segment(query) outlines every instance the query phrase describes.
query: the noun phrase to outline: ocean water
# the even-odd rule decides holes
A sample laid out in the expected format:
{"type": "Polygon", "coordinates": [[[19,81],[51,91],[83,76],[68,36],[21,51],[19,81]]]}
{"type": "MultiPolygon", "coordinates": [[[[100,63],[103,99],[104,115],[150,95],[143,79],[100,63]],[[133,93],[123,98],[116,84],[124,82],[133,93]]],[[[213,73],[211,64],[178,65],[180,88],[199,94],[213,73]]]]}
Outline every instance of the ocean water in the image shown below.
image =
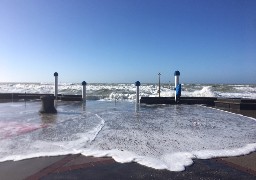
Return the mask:
{"type": "MultiPolygon", "coordinates": [[[[211,84],[182,84],[182,96],[205,97],[212,97],[235,98],[249,98],[256,99],[256,85],[245,85],[211,84]]],[[[87,91],[87,95],[88,99],[99,100],[99,99],[112,100],[134,100],[136,91],[134,84],[92,84],[88,83],[86,87],[87,91]]],[[[54,94],[54,84],[50,83],[0,83],[0,93],[50,93],[54,94]]],[[[80,95],[82,94],[82,85],[77,83],[59,83],[59,94],[80,95]]],[[[158,84],[144,84],[142,83],[140,87],[140,96],[158,96],[158,84]]],[[[166,97],[170,96],[174,96],[174,84],[161,84],[161,96],[166,97]]]]}
{"type": "MultiPolygon", "coordinates": [[[[120,163],[134,162],[157,169],[167,169],[171,171],[181,171],[193,163],[193,159],[205,159],[226,156],[235,156],[249,153],[256,150],[256,119],[230,113],[199,105],[140,105],[139,109],[135,110],[135,86],[131,84],[96,84],[87,86],[88,95],[98,100],[88,100],[85,106],[80,102],[57,102],[57,114],[42,114],[38,113],[42,103],[39,101],[0,103],[0,162],[8,160],[18,160],[42,156],[50,156],[79,153],[90,156],[101,157],[111,157],[120,163]]],[[[184,91],[182,95],[192,96],[209,96],[254,98],[256,86],[250,85],[183,85],[184,91]],[[247,89],[246,93],[242,92],[247,89]]],[[[0,92],[54,93],[52,84],[6,84],[0,84],[0,92]]],[[[73,94],[80,94],[81,88],[80,84],[62,84],[60,88],[60,93],[73,94]]],[[[157,96],[157,85],[141,85],[141,95],[148,96],[157,96]]],[[[163,88],[163,95],[171,94],[169,85],[163,88]]]]}

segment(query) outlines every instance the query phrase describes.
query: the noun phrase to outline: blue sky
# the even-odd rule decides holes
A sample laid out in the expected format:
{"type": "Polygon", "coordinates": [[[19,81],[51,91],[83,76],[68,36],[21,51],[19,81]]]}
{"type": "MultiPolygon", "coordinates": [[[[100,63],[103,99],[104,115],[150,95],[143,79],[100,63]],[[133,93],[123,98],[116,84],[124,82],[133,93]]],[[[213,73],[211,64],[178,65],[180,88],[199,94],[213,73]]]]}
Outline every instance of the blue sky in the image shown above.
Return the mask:
{"type": "Polygon", "coordinates": [[[143,83],[150,82],[158,82],[158,72],[162,74],[161,78],[162,82],[174,81],[173,72],[178,69],[181,73],[180,82],[188,83],[256,83],[256,0],[250,0],[110,0],[0,0],[0,82],[50,82],[54,80],[53,72],[59,72],[59,82],[80,82],[84,80],[90,83],[103,82],[101,83],[126,82],[131,83],[138,80],[143,83]]]}

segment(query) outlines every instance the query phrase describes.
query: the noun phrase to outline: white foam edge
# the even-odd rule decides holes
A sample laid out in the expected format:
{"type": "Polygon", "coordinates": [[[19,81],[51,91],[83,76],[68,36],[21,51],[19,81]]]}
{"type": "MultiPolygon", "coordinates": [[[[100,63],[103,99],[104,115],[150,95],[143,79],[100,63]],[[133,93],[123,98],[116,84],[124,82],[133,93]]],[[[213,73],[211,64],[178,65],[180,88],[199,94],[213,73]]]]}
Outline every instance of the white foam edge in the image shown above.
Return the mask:
{"type": "Polygon", "coordinates": [[[116,162],[123,163],[137,162],[138,163],[142,165],[156,169],[166,169],[168,168],[162,161],[155,158],[143,156],[140,156],[133,152],[128,151],[124,150],[113,149],[111,150],[102,150],[88,149],[84,149],[81,154],[86,155],[84,156],[103,157],[109,157],[113,158],[116,162]]]}
{"type": "Polygon", "coordinates": [[[227,157],[245,155],[255,151],[256,149],[256,143],[251,144],[247,144],[245,147],[231,149],[215,150],[204,150],[188,152],[181,152],[166,154],[163,155],[158,159],[150,157],[142,156],[137,155],[136,153],[123,150],[114,149],[110,150],[104,150],[86,149],[80,153],[86,156],[103,157],[112,157],[116,162],[123,163],[136,162],[142,165],[156,169],[166,169],[170,171],[181,171],[185,170],[185,167],[193,164],[193,159],[208,159],[220,157],[227,157]]]}
{"type": "Polygon", "coordinates": [[[17,161],[21,160],[41,157],[45,157],[58,156],[72,154],[81,154],[86,156],[101,157],[112,157],[116,162],[123,163],[136,162],[142,165],[156,169],[166,169],[170,171],[181,171],[185,170],[185,167],[193,164],[193,159],[207,159],[220,157],[224,157],[239,156],[248,154],[256,150],[256,143],[252,143],[240,148],[231,149],[215,150],[205,150],[189,152],[181,152],[166,154],[163,155],[158,159],[150,157],[142,156],[137,155],[136,153],[124,150],[113,149],[111,150],[97,150],[88,148],[81,150],[76,149],[63,151],[57,152],[59,151],[53,152],[41,152],[35,153],[28,155],[16,155],[10,156],[0,159],[0,162],[9,161],[17,161]]]}

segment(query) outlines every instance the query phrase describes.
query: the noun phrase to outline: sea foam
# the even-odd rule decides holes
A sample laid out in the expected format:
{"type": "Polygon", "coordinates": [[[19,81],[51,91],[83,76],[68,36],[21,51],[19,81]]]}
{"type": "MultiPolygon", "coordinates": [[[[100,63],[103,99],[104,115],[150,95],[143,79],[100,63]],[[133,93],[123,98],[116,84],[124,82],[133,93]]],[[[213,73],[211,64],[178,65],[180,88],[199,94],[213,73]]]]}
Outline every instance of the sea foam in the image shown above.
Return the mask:
{"type": "Polygon", "coordinates": [[[57,107],[58,113],[55,115],[41,115],[37,112],[41,104],[38,102],[30,102],[25,107],[21,108],[22,103],[4,103],[0,104],[1,113],[0,116],[1,126],[8,124],[10,129],[12,124],[17,127],[27,125],[27,117],[35,117],[28,122],[34,125],[37,129],[30,131],[19,133],[19,128],[14,129],[16,133],[11,136],[7,137],[2,136],[0,142],[0,161],[15,160],[43,156],[51,156],[80,153],[87,156],[104,157],[111,157],[116,161],[121,163],[134,162],[157,169],[167,169],[171,171],[181,171],[193,163],[193,159],[206,159],[214,157],[230,156],[234,156],[246,154],[256,150],[256,123],[255,119],[245,117],[206,107],[195,105],[153,105],[149,106],[145,105],[141,105],[140,110],[135,112],[134,104],[130,102],[120,102],[114,103],[110,101],[88,101],[84,110],[80,103],[60,102],[57,107]],[[16,123],[8,123],[9,119],[16,120],[16,123]]]}

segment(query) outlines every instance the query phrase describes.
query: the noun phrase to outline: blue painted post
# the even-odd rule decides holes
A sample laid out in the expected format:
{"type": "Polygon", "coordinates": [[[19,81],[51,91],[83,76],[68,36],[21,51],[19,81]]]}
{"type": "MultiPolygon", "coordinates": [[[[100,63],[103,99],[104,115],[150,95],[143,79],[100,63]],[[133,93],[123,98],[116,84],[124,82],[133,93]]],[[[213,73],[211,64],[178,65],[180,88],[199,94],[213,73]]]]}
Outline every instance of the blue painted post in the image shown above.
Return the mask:
{"type": "Polygon", "coordinates": [[[57,101],[58,97],[58,73],[56,72],[54,73],[55,79],[55,98],[57,101]]]}
{"type": "Polygon", "coordinates": [[[174,73],[175,79],[175,89],[173,90],[177,91],[175,93],[175,102],[178,102],[180,98],[181,94],[181,85],[179,84],[179,80],[180,72],[179,71],[175,71],[174,73]]]}

